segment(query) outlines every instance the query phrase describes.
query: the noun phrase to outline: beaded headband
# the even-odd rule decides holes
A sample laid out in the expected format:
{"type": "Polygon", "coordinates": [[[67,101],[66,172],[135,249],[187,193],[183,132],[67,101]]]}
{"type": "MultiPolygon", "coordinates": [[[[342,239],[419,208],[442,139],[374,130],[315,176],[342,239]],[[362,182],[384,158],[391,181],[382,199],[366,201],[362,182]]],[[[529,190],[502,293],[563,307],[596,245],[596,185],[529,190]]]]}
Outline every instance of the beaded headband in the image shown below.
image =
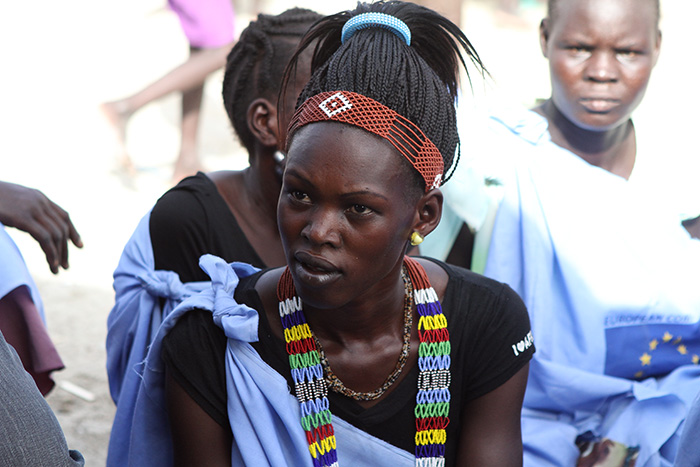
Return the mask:
{"type": "Polygon", "coordinates": [[[354,92],[346,91],[331,91],[318,94],[307,99],[297,110],[293,116],[289,125],[287,145],[289,145],[289,136],[306,124],[324,121],[334,121],[353,125],[375,134],[387,140],[404,156],[421,175],[425,181],[426,193],[441,185],[444,168],[444,162],[440,151],[415,124],[393,110],[370,98],[354,92]]]}
{"type": "Polygon", "coordinates": [[[402,39],[409,47],[411,42],[411,32],[407,25],[401,20],[393,16],[387,14],[376,12],[368,12],[353,17],[344,24],[341,35],[341,43],[343,44],[348,40],[359,30],[375,27],[383,28],[392,32],[402,39]]]}

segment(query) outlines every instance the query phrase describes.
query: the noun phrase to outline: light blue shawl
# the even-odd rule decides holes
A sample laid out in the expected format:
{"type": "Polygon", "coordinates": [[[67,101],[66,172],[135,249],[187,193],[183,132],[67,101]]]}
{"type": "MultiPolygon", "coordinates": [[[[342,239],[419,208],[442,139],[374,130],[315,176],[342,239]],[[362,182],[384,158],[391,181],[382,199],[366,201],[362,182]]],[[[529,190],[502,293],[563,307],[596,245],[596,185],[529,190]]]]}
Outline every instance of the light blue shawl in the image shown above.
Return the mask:
{"type": "Polygon", "coordinates": [[[208,282],[181,283],[175,271],[154,271],[154,259],[149,230],[150,211],[143,217],[126,245],[114,274],[115,304],[109,314],[106,344],[107,360],[107,372],[111,395],[117,406],[109,444],[107,466],[124,466],[126,461],[124,446],[128,444],[131,424],[142,379],[143,365],[150,345],[163,321],[182,300],[210,286],[208,282]]]}
{"type": "MultiPolygon", "coordinates": [[[[232,465],[247,465],[283,467],[312,465],[305,435],[300,423],[300,410],[298,401],[290,392],[285,378],[263,362],[250,343],[258,340],[258,315],[255,310],[235,302],[233,295],[240,278],[248,276],[257,270],[243,263],[228,263],[211,255],[203,255],[199,264],[211,277],[211,287],[187,299],[170,313],[159,328],[148,353],[130,431],[127,453],[128,465],[172,466],[172,446],[164,395],[164,364],[160,357],[163,338],[183,314],[195,308],[212,311],[214,322],[223,329],[228,339],[226,358],[228,412],[234,439],[232,450],[232,465]]],[[[369,435],[334,416],[333,420],[340,464],[350,466],[408,466],[414,464],[414,456],[369,435]]]]}
{"type": "MultiPolygon", "coordinates": [[[[483,158],[493,167],[498,167],[502,199],[495,218],[485,261],[485,275],[509,284],[523,299],[529,311],[538,350],[531,363],[523,413],[523,433],[526,466],[541,467],[574,465],[579,452],[574,443],[576,436],[588,430],[630,446],[641,446],[638,467],[669,466],[673,463],[679,435],[690,404],[700,389],[700,241],[691,239],[674,214],[657,202],[655,195],[589,163],[550,141],[546,120],[533,112],[518,110],[492,116],[487,122],[488,131],[475,130],[478,137],[485,138],[483,158]]],[[[446,206],[470,200],[451,198],[446,188],[446,206]]],[[[459,171],[450,183],[460,185],[459,171]]]]}

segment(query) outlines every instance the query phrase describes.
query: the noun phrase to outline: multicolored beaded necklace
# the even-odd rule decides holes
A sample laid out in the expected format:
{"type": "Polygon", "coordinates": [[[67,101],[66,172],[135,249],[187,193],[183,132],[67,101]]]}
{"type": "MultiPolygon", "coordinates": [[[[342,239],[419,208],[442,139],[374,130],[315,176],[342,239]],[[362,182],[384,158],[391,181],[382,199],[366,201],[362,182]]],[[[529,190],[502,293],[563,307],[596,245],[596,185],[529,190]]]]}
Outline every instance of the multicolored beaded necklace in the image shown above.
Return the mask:
{"type": "MultiPolygon", "coordinates": [[[[406,255],[404,265],[413,286],[413,297],[419,317],[418,327],[419,339],[418,359],[419,373],[415,412],[416,419],[415,454],[417,467],[444,466],[445,458],[446,428],[449,423],[450,345],[446,319],[437,296],[420,264],[406,255]]],[[[291,273],[287,267],[280,278],[277,289],[279,309],[296,395],[301,407],[301,425],[305,431],[314,467],[338,467],[336,441],[332,424],[327,395],[328,388],[315,339],[303,313],[301,299],[297,297],[291,273]]]]}

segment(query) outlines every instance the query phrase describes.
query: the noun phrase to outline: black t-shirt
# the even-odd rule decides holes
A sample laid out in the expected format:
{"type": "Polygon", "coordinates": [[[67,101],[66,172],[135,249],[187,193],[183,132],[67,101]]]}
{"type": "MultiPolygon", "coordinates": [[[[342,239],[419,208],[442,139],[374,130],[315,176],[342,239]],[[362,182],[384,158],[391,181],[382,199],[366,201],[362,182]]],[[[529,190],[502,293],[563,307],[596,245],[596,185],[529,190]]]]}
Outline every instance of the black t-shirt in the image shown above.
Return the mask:
{"type": "MultiPolygon", "coordinates": [[[[446,465],[454,465],[460,430],[462,409],[466,403],[493,390],[508,380],[531,359],[534,349],[532,344],[521,352],[515,350],[520,342],[531,342],[529,317],[522,301],[510,287],[466,270],[435,261],[449,273],[449,280],[442,303],[443,312],[447,320],[451,346],[451,384],[450,423],[447,429],[446,465]]],[[[212,321],[211,311],[195,310],[183,316],[164,340],[162,356],[174,378],[199,405],[223,427],[230,428],[226,406],[225,359],[226,336],[212,321]]],[[[409,452],[415,450],[415,405],[417,390],[418,365],[404,371],[410,372],[387,397],[371,407],[364,408],[351,399],[331,391],[328,395],[331,413],[372,435],[409,452]]],[[[289,386],[294,387],[284,343],[272,335],[265,313],[260,313],[259,342],[252,344],[263,360],[287,379],[289,386]]],[[[242,279],[235,293],[236,301],[262,311],[262,303],[254,288],[261,273],[242,279]]]]}
{"type": "Polygon", "coordinates": [[[219,193],[214,182],[202,172],[198,172],[195,176],[187,177],[163,195],[156,203],[151,213],[149,227],[154,255],[155,269],[173,271],[179,274],[181,282],[206,281],[210,278],[199,267],[199,258],[207,253],[223,258],[226,262],[241,261],[263,269],[266,266],[249,243],[228,206],[219,193]]]}

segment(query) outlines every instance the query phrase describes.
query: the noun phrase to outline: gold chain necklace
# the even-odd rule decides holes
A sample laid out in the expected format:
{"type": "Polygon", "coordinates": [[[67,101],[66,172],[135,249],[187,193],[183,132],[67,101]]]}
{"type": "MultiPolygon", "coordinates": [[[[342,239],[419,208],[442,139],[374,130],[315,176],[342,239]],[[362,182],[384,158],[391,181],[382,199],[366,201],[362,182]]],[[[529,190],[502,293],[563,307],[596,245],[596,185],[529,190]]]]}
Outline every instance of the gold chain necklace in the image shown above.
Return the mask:
{"type": "Polygon", "coordinates": [[[410,279],[405,272],[405,266],[402,270],[402,278],[404,282],[405,290],[404,313],[404,323],[403,346],[396,367],[379,388],[369,392],[358,392],[346,387],[342,381],[334,374],[320,342],[312,331],[312,334],[315,341],[328,386],[333,391],[359,401],[366,401],[375,400],[382,396],[386,391],[397,379],[401,373],[404,367],[410,352],[410,346],[413,317],[412,309],[413,307],[413,287],[410,279]]]}

